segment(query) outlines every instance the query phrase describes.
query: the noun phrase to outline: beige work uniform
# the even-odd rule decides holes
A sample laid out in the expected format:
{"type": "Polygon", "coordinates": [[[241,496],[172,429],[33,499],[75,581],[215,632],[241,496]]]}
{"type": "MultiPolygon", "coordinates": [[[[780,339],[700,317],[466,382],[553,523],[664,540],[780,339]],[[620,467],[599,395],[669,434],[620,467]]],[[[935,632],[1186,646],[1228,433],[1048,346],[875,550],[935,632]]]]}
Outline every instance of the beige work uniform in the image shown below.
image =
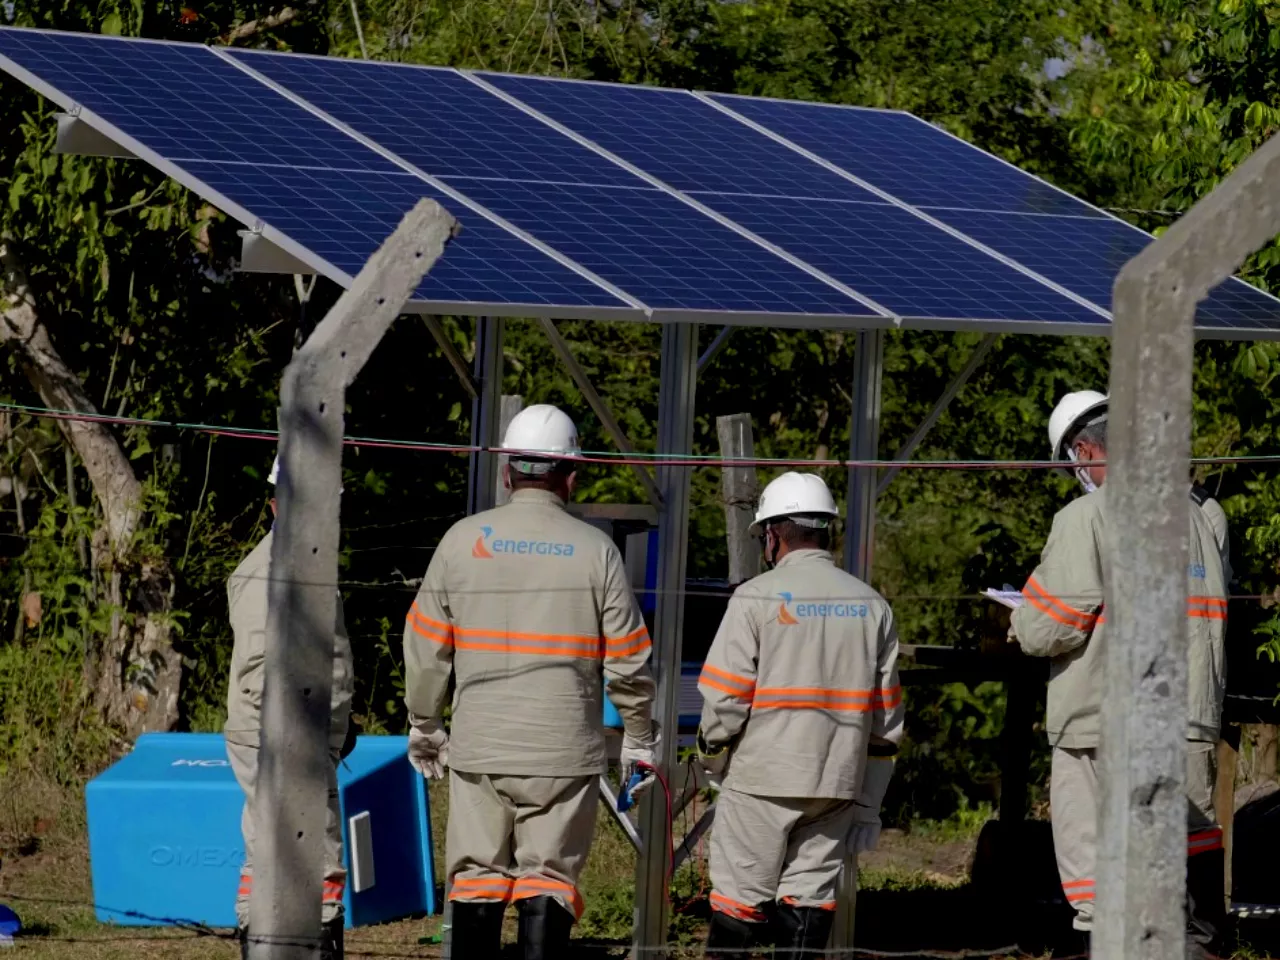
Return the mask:
{"type": "MultiPolygon", "coordinates": [[[[1103,606],[1106,576],[1105,487],[1073,501],[1056,515],[1039,564],[1023,590],[1024,602],[1012,615],[1012,631],[1027,655],[1051,657],[1047,727],[1051,748],[1051,813],[1057,860],[1066,898],[1076,910],[1075,926],[1084,930],[1091,929],[1095,887],[1097,799],[1096,752],[1098,744],[1105,655],[1106,622],[1103,606]]],[[[1218,738],[1225,685],[1224,646],[1226,599],[1221,552],[1210,523],[1200,508],[1192,504],[1188,577],[1188,803],[1189,855],[1222,848],[1221,831],[1215,824],[1211,798],[1213,747],[1218,738]]]]}
{"type": "MultiPolygon", "coordinates": [[[[269,574],[272,534],[268,533],[232,574],[227,585],[229,611],[234,640],[227,704],[228,716],[224,729],[229,761],[246,799],[242,814],[242,829],[245,852],[236,904],[238,923],[247,927],[252,884],[255,831],[252,808],[258,767],[266,636],[269,574]]],[[[346,872],[342,864],[342,841],[335,766],[347,732],[353,688],[353,660],[339,596],[334,634],[334,664],[331,703],[330,747],[335,769],[330,772],[324,853],[323,922],[342,915],[346,872]]]]}
{"type": "Polygon", "coordinates": [[[901,737],[904,711],[897,673],[898,642],[891,610],[879,593],[836,566],[827,551],[807,549],[789,552],[774,569],[741,585],[731,598],[698,682],[704,701],[701,725],[708,746],[730,745],[731,757],[717,807],[711,843],[712,908],[746,921],[763,921],[765,904],[775,900],[834,910],[835,890],[872,740],[895,745],[901,737]]]}
{"type": "Polygon", "coordinates": [[[515,492],[508,504],[455,523],[437,547],[405,627],[406,704],[415,716],[439,718],[452,673],[455,683],[450,749],[450,822],[446,846],[451,900],[502,901],[553,895],[578,916],[583,905],[576,883],[594,830],[597,777],[607,769],[603,722],[604,682],[629,734],[647,742],[652,735],[651,710],[655,687],[649,669],[650,639],[615,544],[599,530],[570,516],[554,493],[529,489],[515,492]]]}

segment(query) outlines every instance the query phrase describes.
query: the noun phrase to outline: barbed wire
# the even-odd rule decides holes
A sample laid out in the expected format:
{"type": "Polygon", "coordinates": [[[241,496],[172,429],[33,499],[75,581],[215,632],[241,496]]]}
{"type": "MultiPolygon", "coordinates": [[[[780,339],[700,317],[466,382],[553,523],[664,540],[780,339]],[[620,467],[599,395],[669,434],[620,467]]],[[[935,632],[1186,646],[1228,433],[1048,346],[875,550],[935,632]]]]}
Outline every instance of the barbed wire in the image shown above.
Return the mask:
{"type": "MultiPolygon", "coordinates": [[[[715,468],[760,468],[806,466],[811,468],[868,469],[941,469],[982,471],[1062,469],[1083,466],[1106,466],[1106,460],[1064,462],[1055,460],[899,460],[828,458],[732,458],[710,455],[657,452],[582,451],[579,455],[563,459],[587,464],[633,466],[715,468]]],[[[24,413],[38,418],[129,426],[158,427],[234,438],[278,442],[279,435],[277,430],[144,418],[118,417],[100,414],[0,402],[0,411],[24,413]]],[[[345,436],[342,441],[345,446],[456,454],[489,453],[515,455],[521,451],[504,447],[420,441],[377,437],[345,436]]],[[[1280,464],[1280,453],[1236,456],[1191,458],[1192,465],[1255,465],[1280,464]]]]}

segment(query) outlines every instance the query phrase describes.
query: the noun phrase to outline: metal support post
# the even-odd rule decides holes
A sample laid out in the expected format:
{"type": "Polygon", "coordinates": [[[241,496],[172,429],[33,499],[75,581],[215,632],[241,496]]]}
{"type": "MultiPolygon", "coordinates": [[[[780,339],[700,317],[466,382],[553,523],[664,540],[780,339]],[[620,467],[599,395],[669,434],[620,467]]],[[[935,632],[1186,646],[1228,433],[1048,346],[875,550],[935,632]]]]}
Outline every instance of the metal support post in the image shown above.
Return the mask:
{"type": "MultiPolygon", "coordinates": [[[[663,726],[659,766],[670,783],[675,755],[681,660],[691,472],[689,466],[659,466],[656,478],[664,504],[659,517],[657,587],[653,665],[658,687],[653,717],[663,726]]],[[[637,859],[635,944],[637,955],[648,957],[665,946],[667,938],[667,876],[670,821],[660,791],[649,790],[641,798],[640,820],[643,854],[637,859]]],[[[692,452],[696,379],[697,324],[668,324],[663,327],[657,445],[660,453],[679,454],[692,452]]]]}
{"type": "MultiPolygon", "coordinates": [[[[855,369],[849,457],[854,460],[874,460],[878,457],[883,359],[883,330],[858,330],[855,346],[855,369]]],[[[876,484],[875,470],[854,468],[849,475],[844,557],[845,568],[864,581],[870,578],[874,543],[876,484]]],[[[837,898],[837,911],[831,938],[831,948],[848,951],[853,945],[857,876],[857,858],[847,857],[843,868],[837,898]]]]}
{"type": "MultiPolygon", "coordinates": [[[[858,330],[855,346],[855,372],[852,395],[853,400],[850,439],[850,460],[874,460],[878,456],[883,358],[883,330],[858,330]]],[[[853,469],[849,472],[844,554],[844,568],[865,581],[870,574],[874,542],[876,484],[875,471],[870,469],[853,469]]]]}
{"type": "MultiPolygon", "coordinates": [[[[495,448],[502,441],[499,433],[503,371],[503,347],[505,322],[502,318],[476,317],[474,372],[477,394],[472,404],[471,443],[472,447],[495,448]]],[[[496,454],[483,450],[471,453],[468,480],[468,515],[474,514],[493,507],[498,478],[498,458],[496,454]]]]}
{"type": "Polygon", "coordinates": [[[438,317],[423,315],[423,322],[452,368],[460,384],[464,390],[474,401],[478,396],[478,391],[475,383],[464,359],[450,340],[438,317]]]}
{"type": "Polygon", "coordinates": [[[329,736],[334,624],[337,616],[339,505],[345,392],[451,236],[457,223],[435,201],[423,200],[408,214],[388,241],[376,252],[286,368],[281,389],[278,509],[271,558],[260,759],[253,813],[258,835],[250,923],[250,956],[257,960],[314,960],[320,945],[324,837],[330,769],[329,736]]]}
{"type": "Polygon", "coordinates": [[[1253,252],[1280,232],[1280,137],[1273,137],[1217,188],[1122,268],[1114,286],[1107,478],[1108,549],[1107,636],[1099,759],[1100,796],[1096,917],[1092,945],[1098,960],[1182,960],[1184,955],[1185,837],[1185,775],[1188,518],[1187,478],[1189,474],[1195,305],[1253,252]]]}

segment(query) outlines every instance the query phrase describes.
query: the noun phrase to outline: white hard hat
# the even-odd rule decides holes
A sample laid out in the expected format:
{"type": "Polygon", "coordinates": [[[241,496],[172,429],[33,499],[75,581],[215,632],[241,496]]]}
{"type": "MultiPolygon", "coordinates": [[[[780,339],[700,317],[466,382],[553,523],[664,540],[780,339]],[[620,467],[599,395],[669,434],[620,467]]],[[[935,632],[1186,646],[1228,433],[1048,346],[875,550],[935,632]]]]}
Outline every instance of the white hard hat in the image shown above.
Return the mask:
{"type": "Polygon", "coordinates": [[[280,463],[278,455],[274,458],[267,482],[274,487],[277,483],[280,463]]]}
{"type": "Polygon", "coordinates": [[[1108,404],[1108,396],[1090,389],[1067,394],[1060,400],[1050,416],[1048,429],[1052,460],[1065,460],[1069,458],[1065,445],[1067,438],[1080,428],[1105,417],[1108,404]]]}
{"type": "Polygon", "coordinates": [[[810,473],[787,472],[775,479],[766,486],[761,496],[755,519],[749,530],[754,535],[758,535],[766,521],[799,515],[825,515],[833,518],[839,515],[832,494],[820,476],[810,473]]]}
{"type": "Polygon", "coordinates": [[[512,467],[523,473],[537,474],[549,471],[557,459],[580,456],[578,433],[572,420],[562,411],[553,405],[537,404],[521,410],[511,421],[502,442],[503,449],[509,450],[512,467]]]}

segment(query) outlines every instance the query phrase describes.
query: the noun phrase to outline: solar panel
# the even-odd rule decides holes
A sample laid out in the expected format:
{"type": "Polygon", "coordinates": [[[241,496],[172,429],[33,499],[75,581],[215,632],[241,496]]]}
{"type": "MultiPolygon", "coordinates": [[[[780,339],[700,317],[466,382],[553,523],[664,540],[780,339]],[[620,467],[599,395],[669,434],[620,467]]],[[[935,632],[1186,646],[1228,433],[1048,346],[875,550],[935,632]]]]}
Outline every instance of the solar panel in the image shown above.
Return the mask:
{"type": "Polygon", "coordinates": [[[353,277],[419,198],[427,195],[446,206],[462,222],[464,233],[419,288],[416,299],[440,304],[562,304],[584,315],[627,307],[605,290],[407,174],[391,162],[199,46],[17,30],[0,30],[0,54],[36,77],[62,98],[86,107],[185,174],[187,184],[250,224],[260,219],[301,244],[323,264],[353,277]]]}
{"type": "Polygon", "coordinates": [[[1104,317],[946,233],[755,130],[689,92],[508,75],[479,74],[482,79],[647,172],[695,198],[904,317],[944,320],[1002,319],[1046,323],[1105,323],[1104,317]]]}
{"type": "Polygon", "coordinates": [[[1083,209],[1095,216],[1106,216],[1058,189],[903,112],[714,94],[710,98],[903,201],[913,206],[1077,214],[1083,209]]]}
{"type": "Polygon", "coordinates": [[[659,311],[723,311],[766,317],[793,315],[872,317],[877,314],[846,294],[577,143],[451,71],[241,51],[236,58],[429,175],[433,175],[659,311]]]}
{"type": "MultiPolygon", "coordinates": [[[[1012,260],[1100,306],[1110,309],[1112,286],[1122,265],[1152,240],[1148,234],[911,115],[901,112],[714,94],[713,100],[904,202],[918,208],[1012,260]]],[[[1232,277],[1217,287],[1197,310],[1197,329],[1210,334],[1253,332],[1273,336],[1280,331],[1280,300],[1232,277]]]]}
{"type": "MultiPolygon", "coordinates": [[[[1090,300],[1109,304],[1114,281],[1121,268],[1150,242],[1150,237],[1139,229],[1110,218],[1023,215],[966,211],[934,211],[935,215],[975,239],[1011,257],[1090,300]]],[[[1280,305],[1272,297],[1234,277],[1219,285],[1197,309],[1197,325],[1209,329],[1246,330],[1274,330],[1280,327],[1280,305]]]]}
{"type": "MultiPolygon", "coordinates": [[[[614,316],[825,326],[901,317],[922,326],[1088,332],[1104,327],[1115,274],[1149,239],[1145,234],[1014,167],[905,113],[735,96],[447,70],[0,27],[0,67],[74,112],[86,122],[341,284],[349,281],[418,197],[431,196],[457,216],[465,229],[416,294],[424,309],[548,316],[614,316]]],[[[1198,312],[1201,333],[1280,336],[1280,302],[1234,278],[1216,289],[1198,312]]]]}

